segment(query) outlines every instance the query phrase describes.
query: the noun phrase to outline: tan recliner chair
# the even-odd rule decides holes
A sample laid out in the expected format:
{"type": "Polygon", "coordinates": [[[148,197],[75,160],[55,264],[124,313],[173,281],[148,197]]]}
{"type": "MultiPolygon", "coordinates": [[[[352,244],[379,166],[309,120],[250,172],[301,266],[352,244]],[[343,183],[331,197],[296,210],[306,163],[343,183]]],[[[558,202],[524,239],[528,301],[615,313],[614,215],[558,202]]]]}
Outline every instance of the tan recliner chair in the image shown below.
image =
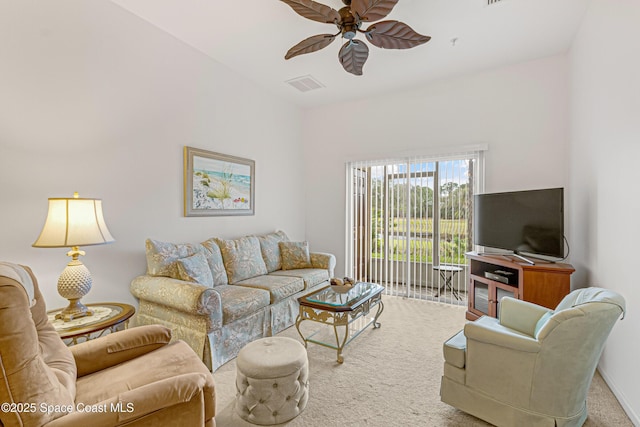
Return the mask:
{"type": "Polygon", "coordinates": [[[567,295],[553,311],[543,307],[505,296],[501,301],[500,320],[486,316],[466,324],[465,329],[444,343],[444,373],[441,383],[441,400],[461,410],[498,426],[582,426],[587,417],[586,400],[589,387],[606,340],[616,321],[625,311],[625,300],[613,291],[597,288],[587,288],[574,291],[567,295]]]}
{"type": "Polygon", "coordinates": [[[170,344],[171,332],[163,326],[146,326],[118,332],[68,348],[62,341],[47,318],[45,304],[31,269],[8,263],[0,263],[0,405],[0,426],[8,427],[61,426],[96,427],[125,426],[214,426],[215,402],[213,377],[191,348],[181,341],[170,344]]]}

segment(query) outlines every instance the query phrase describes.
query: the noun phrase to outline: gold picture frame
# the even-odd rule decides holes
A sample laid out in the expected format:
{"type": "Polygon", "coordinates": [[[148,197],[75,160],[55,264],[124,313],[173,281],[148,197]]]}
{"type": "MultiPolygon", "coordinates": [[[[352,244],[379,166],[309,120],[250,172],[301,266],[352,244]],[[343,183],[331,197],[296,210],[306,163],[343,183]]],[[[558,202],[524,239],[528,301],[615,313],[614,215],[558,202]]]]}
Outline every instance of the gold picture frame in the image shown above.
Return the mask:
{"type": "Polygon", "coordinates": [[[184,216],[214,216],[255,215],[255,161],[196,148],[184,146],[184,216]]]}

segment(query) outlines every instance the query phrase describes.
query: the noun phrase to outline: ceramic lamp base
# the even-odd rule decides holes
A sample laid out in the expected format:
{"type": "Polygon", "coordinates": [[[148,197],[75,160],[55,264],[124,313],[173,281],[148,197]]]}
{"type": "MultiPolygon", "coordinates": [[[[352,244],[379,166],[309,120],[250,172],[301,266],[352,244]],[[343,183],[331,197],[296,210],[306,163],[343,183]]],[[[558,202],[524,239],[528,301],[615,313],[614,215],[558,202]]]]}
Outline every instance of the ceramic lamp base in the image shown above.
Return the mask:
{"type": "Polygon", "coordinates": [[[62,311],[56,314],[55,318],[60,319],[66,322],[79,318],[93,315],[93,311],[88,308],[83,304],[81,303],[79,299],[71,300],[70,301],[69,305],[62,311]]]}
{"type": "Polygon", "coordinates": [[[92,278],[90,272],[82,262],[75,258],[69,263],[60,276],[58,282],[58,293],[69,301],[69,305],[61,312],[56,315],[56,319],[61,319],[65,321],[70,321],[77,318],[91,315],[94,313],[79,301],[90,291],[92,283],[92,278]]]}

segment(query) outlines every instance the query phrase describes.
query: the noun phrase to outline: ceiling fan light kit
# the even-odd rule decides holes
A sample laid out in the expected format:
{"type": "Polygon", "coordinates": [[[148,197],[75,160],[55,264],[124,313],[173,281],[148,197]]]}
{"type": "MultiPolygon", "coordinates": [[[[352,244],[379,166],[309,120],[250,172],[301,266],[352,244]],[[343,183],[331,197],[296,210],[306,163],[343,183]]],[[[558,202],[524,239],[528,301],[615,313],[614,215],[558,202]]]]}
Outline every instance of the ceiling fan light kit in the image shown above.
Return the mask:
{"type": "Polygon", "coordinates": [[[347,72],[356,75],[362,75],[364,65],[368,59],[369,48],[363,41],[355,39],[357,33],[363,33],[367,41],[377,47],[387,49],[406,49],[415,47],[429,41],[430,37],[419,34],[406,24],[400,21],[390,20],[375,22],[386,17],[392,10],[399,0],[342,0],[345,6],[338,11],[330,7],[312,0],[281,0],[292,8],[295,12],[304,17],[318,22],[336,25],[339,31],[335,34],[321,34],[309,37],[292,47],[285,56],[287,60],[299,55],[315,52],[331,44],[338,35],[347,41],[341,48],[338,55],[340,63],[347,72]],[[365,30],[361,29],[363,23],[372,23],[365,30]]]}

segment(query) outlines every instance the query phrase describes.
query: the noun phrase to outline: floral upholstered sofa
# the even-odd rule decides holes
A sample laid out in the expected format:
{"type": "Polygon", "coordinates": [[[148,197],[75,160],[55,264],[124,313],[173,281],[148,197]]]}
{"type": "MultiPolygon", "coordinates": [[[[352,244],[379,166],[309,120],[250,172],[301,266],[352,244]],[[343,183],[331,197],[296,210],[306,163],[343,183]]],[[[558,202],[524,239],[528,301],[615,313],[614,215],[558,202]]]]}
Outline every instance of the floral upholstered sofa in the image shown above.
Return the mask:
{"type": "Polygon", "coordinates": [[[265,235],[241,237],[233,240],[213,238],[199,244],[176,244],[146,239],[147,273],[134,279],[130,286],[131,293],[139,299],[139,308],[131,322],[132,326],[162,324],[172,329],[174,339],[182,339],[190,345],[212,372],[235,356],[244,345],[258,338],[274,335],[293,324],[298,313],[298,298],[327,285],[335,267],[335,257],[331,254],[309,252],[307,242],[291,242],[283,231],[279,231],[265,235]]]}

